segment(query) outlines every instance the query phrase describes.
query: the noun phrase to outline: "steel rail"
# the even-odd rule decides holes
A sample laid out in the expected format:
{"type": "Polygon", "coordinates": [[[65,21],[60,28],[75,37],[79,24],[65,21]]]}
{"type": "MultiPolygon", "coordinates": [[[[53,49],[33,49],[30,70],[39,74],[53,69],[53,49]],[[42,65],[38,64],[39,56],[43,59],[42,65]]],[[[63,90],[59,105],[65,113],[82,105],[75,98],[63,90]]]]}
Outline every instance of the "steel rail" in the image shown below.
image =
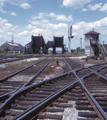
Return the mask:
{"type": "Polygon", "coordinates": [[[98,72],[102,70],[103,69],[107,68],[107,66],[102,66],[104,67],[99,68],[96,70],[94,71],[98,72]]]}
{"type": "MultiPolygon", "coordinates": [[[[11,97],[0,106],[0,110],[13,96],[26,86],[30,84],[37,76],[38,78],[38,76],[46,67],[53,59],[54,57],[40,70],[38,73],[33,76],[33,78],[32,78],[26,83],[21,87],[17,89],[17,91],[14,90],[13,92],[15,92],[11,97]]],[[[2,99],[5,98],[10,95],[8,94],[4,95],[0,98],[2,99]],[[2,98],[2,97],[3,97],[4,98],[2,98]]],[[[10,94],[12,92],[11,90],[10,94]]]]}
{"type": "Polygon", "coordinates": [[[66,86],[58,91],[47,98],[39,104],[34,107],[34,108],[20,116],[19,116],[16,118],[14,119],[19,120],[32,119],[33,119],[32,117],[33,115],[35,119],[39,113],[43,110],[54,101],[58,99],[58,97],[61,97],[65,92],[66,94],[66,91],[76,84],[76,83],[80,81],[78,80],[66,86]]]}
{"type": "Polygon", "coordinates": [[[21,72],[37,64],[43,61],[48,58],[48,57],[38,62],[27,67],[19,70],[11,74],[0,79],[0,82],[2,82],[8,79],[21,72]]]}
{"type": "Polygon", "coordinates": [[[21,87],[24,87],[28,85],[32,82],[35,80],[33,79],[36,79],[40,74],[47,66],[53,59],[55,57],[52,57],[52,59],[39,71],[34,75],[34,77],[30,79],[27,83],[26,83],[21,87]]]}
{"type": "MultiPolygon", "coordinates": [[[[95,106],[95,110],[98,114],[99,118],[102,120],[107,120],[107,116],[101,107],[91,94],[85,86],[82,81],[77,75],[76,73],[68,63],[68,62],[64,59],[66,63],[67,63],[71,70],[80,82],[83,88],[86,92],[88,96],[91,100],[94,106],[95,106]]],[[[74,59],[73,61],[75,62],[74,59]]],[[[79,63],[78,61],[77,63],[79,63]]],[[[82,64],[81,63],[81,65],[82,65],[82,64]]]]}
{"type": "Polygon", "coordinates": [[[86,68],[97,75],[98,76],[102,78],[107,81],[107,78],[104,76],[100,74],[96,71],[95,71],[88,67],[83,65],[83,64],[75,60],[75,61],[72,59],[73,61],[83,66],[85,68],[86,68]]]}
{"type": "MultiPolygon", "coordinates": [[[[104,66],[102,67],[92,71],[91,67],[90,69],[89,67],[87,68],[85,67],[74,70],[76,72],[83,70],[83,69],[88,69],[89,68],[89,71],[92,72],[88,74],[92,74],[96,72],[98,76],[98,74],[101,75],[99,76],[105,79],[106,81],[107,78],[101,74],[99,73],[97,72],[99,72],[104,69],[107,68],[107,66],[104,66]]],[[[86,74],[85,76],[87,76],[86,74]]],[[[84,77],[83,76],[83,78],[84,78],[84,77]]]]}
{"type": "Polygon", "coordinates": [[[9,95],[14,93],[20,88],[22,87],[20,85],[20,87],[14,90],[5,94],[0,96],[0,101],[1,101],[5,100],[9,98],[9,95]]]}
{"type": "Polygon", "coordinates": [[[28,92],[28,91],[33,89],[34,88],[39,86],[50,82],[56,79],[57,81],[58,78],[65,77],[67,75],[72,74],[71,71],[69,72],[67,72],[60,75],[56,76],[52,78],[47,79],[40,82],[36,83],[35,84],[24,87],[21,89],[15,92],[6,102],[1,105],[3,106],[0,106],[0,114],[3,114],[7,108],[8,109],[11,105],[13,101],[14,103],[15,98],[19,97],[20,95],[25,93],[28,92]]]}
{"type": "MultiPolygon", "coordinates": [[[[30,84],[30,82],[32,82],[42,72],[41,70],[44,70],[46,66],[43,67],[44,69],[39,70],[41,71],[41,72],[38,72],[36,75],[33,76],[33,78],[31,78],[28,82],[24,84],[24,85],[12,91],[0,96],[0,100],[4,100],[10,97],[9,96],[10,94],[12,94],[23,87],[25,87],[26,85],[30,84]]],[[[31,67],[34,65],[38,64],[39,63],[45,60],[45,59],[48,59],[46,58],[28,67],[27,67],[27,69],[31,67]]],[[[26,70],[26,68],[19,70],[18,73],[15,72],[14,75],[15,75],[15,73],[18,74],[19,72],[22,72],[22,71],[26,70]]],[[[4,81],[3,79],[2,81],[4,81]]],[[[48,65],[49,63],[47,64],[48,65]]],[[[11,77],[12,77],[12,76],[11,77]]]]}
{"type": "Polygon", "coordinates": [[[92,67],[102,65],[107,64],[107,63],[99,63],[101,64],[97,64],[89,66],[89,68],[92,67]]]}
{"type": "MultiPolygon", "coordinates": [[[[26,59],[28,58],[15,58],[17,59],[12,59],[14,60],[10,59],[12,60],[3,59],[5,60],[0,60],[0,64],[3,64],[12,62],[21,60],[26,59]]],[[[27,57],[29,58],[31,57],[27,57]]]]}
{"type": "Polygon", "coordinates": [[[7,56],[9,57],[2,59],[4,60],[0,60],[0,64],[3,64],[12,62],[22,60],[24,59],[28,59],[36,56],[23,56],[17,57],[19,56],[12,56],[14,57],[7,56]],[[17,58],[15,59],[6,59],[8,58],[17,58]]]}

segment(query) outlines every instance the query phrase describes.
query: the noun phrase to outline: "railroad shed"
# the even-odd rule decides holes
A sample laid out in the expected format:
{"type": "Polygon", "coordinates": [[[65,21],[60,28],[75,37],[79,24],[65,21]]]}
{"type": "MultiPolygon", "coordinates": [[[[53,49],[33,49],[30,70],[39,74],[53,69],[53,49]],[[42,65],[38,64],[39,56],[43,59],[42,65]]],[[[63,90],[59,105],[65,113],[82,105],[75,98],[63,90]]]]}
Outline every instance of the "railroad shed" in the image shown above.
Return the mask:
{"type": "Polygon", "coordinates": [[[56,47],[61,47],[62,49],[62,53],[64,53],[64,44],[63,43],[64,39],[63,35],[62,37],[57,37],[53,36],[53,54],[57,53],[56,52],[56,47]]]}
{"type": "Polygon", "coordinates": [[[99,50],[99,45],[98,47],[99,43],[99,34],[101,33],[96,32],[93,30],[84,34],[85,36],[85,55],[88,56],[99,56],[100,51],[99,50]]]}
{"type": "Polygon", "coordinates": [[[12,40],[13,41],[9,42],[8,41],[3,44],[0,46],[0,50],[3,51],[7,48],[8,48],[8,52],[13,53],[20,53],[24,51],[24,46],[20,45],[22,44],[16,43],[12,40]]]}

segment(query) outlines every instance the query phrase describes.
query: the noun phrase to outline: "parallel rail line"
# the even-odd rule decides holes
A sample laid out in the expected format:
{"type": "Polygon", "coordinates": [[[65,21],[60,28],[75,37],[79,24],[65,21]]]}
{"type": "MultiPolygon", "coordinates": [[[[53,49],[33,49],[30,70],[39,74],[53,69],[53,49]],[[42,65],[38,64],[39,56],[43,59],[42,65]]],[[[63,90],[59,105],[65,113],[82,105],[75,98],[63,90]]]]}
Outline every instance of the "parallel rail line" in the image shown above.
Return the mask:
{"type": "MultiPolygon", "coordinates": [[[[88,86],[88,81],[90,84],[90,81],[93,88],[93,93],[95,94],[96,96],[96,92],[94,93],[94,89],[95,91],[97,86],[99,83],[99,81],[101,81],[100,84],[102,83],[103,82],[102,88],[101,85],[100,86],[101,89],[99,89],[99,85],[97,90],[98,90],[100,91],[96,91],[99,93],[107,93],[107,89],[104,89],[103,87],[105,86],[105,88],[107,87],[106,83],[107,81],[106,82],[107,79],[103,79],[106,78],[105,77],[93,70],[88,67],[87,67],[76,61],[73,61],[75,63],[76,62],[77,64],[81,65],[85,68],[85,72],[84,70],[83,75],[85,73],[86,74],[87,72],[87,75],[86,75],[83,77],[82,78],[80,81],[81,84],[83,84],[83,83],[87,85],[88,86]],[[90,72],[88,76],[87,69],[88,70],[93,73],[91,73],[90,75],[90,72]],[[94,80],[91,78],[94,76],[96,76],[96,79],[94,80]],[[85,82],[85,78],[88,78],[86,80],[87,82],[85,82]],[[101,90],[105,91],[106,92],[101,92],[101,90]],[[104,78],[102,79],[100,78],[104,78]],[[105,80],[105,84],[104,82],[105,80]],[[93,85],[94,83],[94,87],[93,85]]],[[[94,106],[95,104],[97,112],[101,120],[106,120],[107,118],[106,111],[106,107],[102,107],[98,104],[97,99],[93,97],[89,91],[91,90],[86,89],[88,88],[84,86],[87,91],[87,92],[90,96],[91,99],[93,103],[94,106]]],[[[72,68],[71,65],[70,67],[72,71],[76,76],[79,80],[79,77],[78,76],[72,68]]],[[[105,101],[107,99],[103,98],[107,96],[105,94],[101,95],[103,96],[102,101],[105,101]]],[[[100,94],[99,97],[101,97],[100,94]]]]}
{"type": "Polygon", "coordinates": [[[46,58],[42,60],[26,68],[20,70],[10,75],[5,77],[0,80],[0,103],[1,105],[4,101],[5,100],[10,97],[9,96],[9,95],[19,90],[23,87],[28,85],[32,83],[35,79],[46,67],[52,60],[52,59],[47,61],[47,60],[46,59],[48,58],[46,58]],[[17,75],[19,73],[24,72],[29,69],[33,67],[33,66],[38,64],[42,62],[44,63],[40,64],[44,66],[43,67],[38,69],[38,67],[35,72],[33,68],[33,70],[34,72],[31,79],[29,81],[29,79],[26,81],[24,81],[20,80],[20,81],[17,79],[13,81],[14,80],[11,80],[13,76],[17,75]],[[46,61],[44,61],[45,59],[46,61]]]}
{"type": "MultiPolygon", "coordinates": [[[[6,101],[0,106],[0,115],[1,119],[6,119],[4,120],[11,119],[19,120],[30,119],[34,120],[37,119],[47,119],[45,118],[52,119],[57,119],[62,120],[64,116],[63,115],[64,109],[66,108],[73,107],[78,110],[78,115],[77,120],[107,120],[107,105],[106,101],[107,97],[107,79],[105,75],[106,71],[106,66],[105,68],[106,63],[101,64],[93,66],[87,67],[80,63],[80,62],[69,59],[65,57],[64,60],[70,69],[70,71],[49,79],[41,81],[41,82],[33,84],[26,83],[22,88],[17,91],[6,101]],[[71,101],[75,101],[75,105],[71,104],[68,103],[71,101]]],[[[67,66],[66,69],[68,70],[67,66]]]]}

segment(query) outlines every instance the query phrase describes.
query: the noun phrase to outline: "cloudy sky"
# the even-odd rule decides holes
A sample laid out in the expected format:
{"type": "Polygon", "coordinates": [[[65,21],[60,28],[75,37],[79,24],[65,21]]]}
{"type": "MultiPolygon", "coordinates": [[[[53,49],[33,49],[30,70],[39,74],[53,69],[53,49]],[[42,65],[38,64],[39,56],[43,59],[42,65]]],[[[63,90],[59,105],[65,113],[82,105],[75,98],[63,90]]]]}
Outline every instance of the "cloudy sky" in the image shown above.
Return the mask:
{"type": "Polygon", "coordinates": [[[82,38],[83,47],[84,49],[84,35],[85,33],[90,31],[94,28],[95,31],[101,33],[100,38],[101,44],[103,40],[107,45],[107,0],[0,0],[0,45],[7,41],[11,41],[12,39],[12,34],[14,37],[14,42],[24,45],[31,41],[31,35],[33,35],[37,36],[38,34],[43,35],[44,38],[46,42],[49,40],[53,40],[53,36],[64,36],[64,44],[68,46],[68,28],[71,24],[73,27],[72,34],[73,32],[74,37],[71,41],[71,48],[75,49],[75,48],[80,46],[80,38],[82,38]]]}

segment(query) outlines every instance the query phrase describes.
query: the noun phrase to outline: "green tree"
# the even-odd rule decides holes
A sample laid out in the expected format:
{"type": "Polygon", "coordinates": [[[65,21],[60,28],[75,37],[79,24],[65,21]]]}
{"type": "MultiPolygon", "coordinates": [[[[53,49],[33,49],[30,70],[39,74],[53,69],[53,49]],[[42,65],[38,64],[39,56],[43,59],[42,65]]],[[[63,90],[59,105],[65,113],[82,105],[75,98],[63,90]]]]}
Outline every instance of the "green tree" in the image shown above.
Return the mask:
{"type": "Polygon", "coordinates": [[[4,52],[6,53],[10,50],[9,47],[5,47],[7,48],[4,48],[4,52]]]}

